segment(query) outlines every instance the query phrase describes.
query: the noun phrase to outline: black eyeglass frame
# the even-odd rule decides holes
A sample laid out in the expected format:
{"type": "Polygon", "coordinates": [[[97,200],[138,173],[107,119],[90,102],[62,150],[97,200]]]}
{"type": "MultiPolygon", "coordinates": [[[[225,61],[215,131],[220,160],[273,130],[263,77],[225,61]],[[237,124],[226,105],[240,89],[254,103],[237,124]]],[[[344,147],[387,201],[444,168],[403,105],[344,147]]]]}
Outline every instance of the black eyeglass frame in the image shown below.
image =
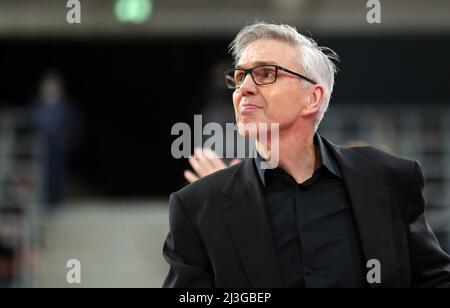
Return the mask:
{"type": "MultiPolygon", "coordinates": [[[[280,70],[288,73],[303,79],[315,85],[317,82],[299,73],[293,71],[281,66],[277,65],[267,64],[263,64],[265,65],[261,65],[251,68],[245,69],[241,68],[237,69],[237,68],[227,70],[224,75],[227,82],[227,77],[229,77],[232,72],[237,71],[243,71],[245,72],[244,79],[249,73],[252,78],[253,81],[258,85],[268,85],[272,84],[276,82],[278,78],[278,70],[280,70]],[[261,67],[274,67],[275,69],[275,77],[273,81],[268,83],[262,83],[262,84],[257,82],[252,74],[255,69],[259,68],[261,67]]],[[[230,87],[230,85],[226,82],[227,87],[230,89],[236,89],[240,88],[238,86],[230,87]]]]}

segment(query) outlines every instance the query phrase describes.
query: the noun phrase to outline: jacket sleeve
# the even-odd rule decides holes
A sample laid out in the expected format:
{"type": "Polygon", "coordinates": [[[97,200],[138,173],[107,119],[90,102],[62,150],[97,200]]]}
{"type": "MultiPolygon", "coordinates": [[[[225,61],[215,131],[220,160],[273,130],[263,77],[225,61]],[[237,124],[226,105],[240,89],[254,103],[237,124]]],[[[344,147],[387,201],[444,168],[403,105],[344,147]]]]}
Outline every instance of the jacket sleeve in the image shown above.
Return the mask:
{"type": "Polygon", "coordinates": [[[163,287],[178,288],[207,288],[214,287],[214,281],[209,260],[205,249],[185,208],[177,194],[173,193],[170,197],[169,206],[169,222],[170,230],[163,247],[163,256],[170,266],[169,272],[164,282],[163,287]]]}
{"type": "Polygon", "coordinates": [[[415,161],[414,166],[414,175],[413,182],[410,189],[409,200],[407,206],[408,220],[409,226],[408,235],[411,263],[412,277],[412,286],[425,288],[434,287],[450,287],[450,258],[441,248],[424,215],[425,203],[423,194],[424,182],[424,178],[419,163],[415,161]]]}

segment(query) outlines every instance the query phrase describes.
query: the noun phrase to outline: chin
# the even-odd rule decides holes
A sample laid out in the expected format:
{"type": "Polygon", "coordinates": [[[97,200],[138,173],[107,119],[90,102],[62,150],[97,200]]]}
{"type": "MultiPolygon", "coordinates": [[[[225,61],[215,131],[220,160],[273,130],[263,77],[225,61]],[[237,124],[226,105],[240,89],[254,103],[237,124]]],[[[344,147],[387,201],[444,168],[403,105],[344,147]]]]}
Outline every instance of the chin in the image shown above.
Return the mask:
{"type": "Polygon", "coordinates": [[[240,135],[244,137],[256,137],[257,135],[258,128],[258,124],[257,122],[245,121],[241,121],[237,124],[238,126],[238,130],[240,135]]]}

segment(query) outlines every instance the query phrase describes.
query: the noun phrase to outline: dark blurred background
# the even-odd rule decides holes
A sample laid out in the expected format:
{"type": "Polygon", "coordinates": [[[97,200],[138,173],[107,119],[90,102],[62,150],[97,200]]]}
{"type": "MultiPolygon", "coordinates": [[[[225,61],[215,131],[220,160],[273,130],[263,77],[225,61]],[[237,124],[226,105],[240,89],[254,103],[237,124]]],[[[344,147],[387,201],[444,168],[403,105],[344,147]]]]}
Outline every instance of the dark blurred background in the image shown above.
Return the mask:
{"type": "Polygon", "coordinates": [[[215,96],[229,97],[229,107],[231,112],[231,92],[217,86],[215,80],[221,77],[213,67],[232,66],[232,58],[227,54],[228,45],[242,26],[256,19],[290,24],[340,54],[339,71],[329,110],[321,128],[321,133],[336,143],[357,139],[421,162],[427,177],[427,194],[430,220],[444,248],[449,250],[450,156],[450,1],[381,1],[381,24],[368,24],[366,1],[298,0],[263,1],[259,0],[152,0],[125,0],[81,1],[81,24],[67,24],[67,0],[0,0],[0,152],[0,200],[5,211],[0,221],[5,238],[4,258],[12,263],[3,263],[5,285],[26,286],[66,286],[64,262],[72,257],[84,258],[87,275],[85,286],[160,286],[167,269],[160,252],[167,229],[167,195],[187,184],[182,175],[188,164],[171,156],[170,147],[175,137],[169,133],[176,122],[193,123],[193,114],[202,114],[210,107],[215,96]],[[40,201],[44,175],[40,168],[44,151],[30,132],[33,112],[43,76],[54,71],[61,80],[65,95],[78,112],[77,140],[71,146],[67,160],[62,205],[50,210],[40,201]],[[100,260],[121,252],[122,256],[103,264],[100,260]]]}
{"type": "Polygon", "coordinates": [[[173,140],[170,133],[173,123],[191,121],[195,110],[199,113],[203,104],[201,95],[208,78],[208,69],[218,58],[227,56],[227,41],[214,38],[206,40],[179,38],[175,39],[107,40],[84,39],[79,41],[57,40],[9,40],[1,43],[2,55],[1,95],[15,106],[27,104],[36,92],[39,74],[49,67],[56,69],[64,76],[68,94],[76,101],[85,118],[86,128],[82,143],[78,145],[74,153],[71,168],[71,174],[92,191],[103,195],[122,196],[138,195],[142,196],[165,195],[181,185],[182,175],[179,171],[184,163],[171,158],[170,147],[173,140]]]}
{"type": "MultiPolygon", "coordinates": [[[[227,59],[227,47],[233,36],[220,35],[204,37],[146,38],[127,40],[104,40],[83,38],[79,40],[57,39],[7,39],[0,42],[1,55],[0,100],[10,102],[10,106],[22,106],[30,101],[37,89],[38,77],[47,68],[57,69],[64,76],[68,94],[75,99],[86,118],[87,127],[82,143],[78,145],[71,163],[71,174],[92,191],[105,195],[139,196],[165,195],[183,184],[180,168],[186,167],[184,162],[173,159],[170,154],[171,137],[170,130],[175,122],[192,122],[193,114],[199,114],[208,101],[202,94],[209,77],[209,68],[221,59],[227,59]]],[[[450,59],[447,55],[450,50],[450,34],[423,35],[399,34],[373,35],[369,37],[359,34],[341,34],[332,36],[320,33],[313,33],[321,44],[332,47],[341,57],[332,104],[403,104],[405,109],[411,104],[447,104],[450,100],[450,59]]]]}

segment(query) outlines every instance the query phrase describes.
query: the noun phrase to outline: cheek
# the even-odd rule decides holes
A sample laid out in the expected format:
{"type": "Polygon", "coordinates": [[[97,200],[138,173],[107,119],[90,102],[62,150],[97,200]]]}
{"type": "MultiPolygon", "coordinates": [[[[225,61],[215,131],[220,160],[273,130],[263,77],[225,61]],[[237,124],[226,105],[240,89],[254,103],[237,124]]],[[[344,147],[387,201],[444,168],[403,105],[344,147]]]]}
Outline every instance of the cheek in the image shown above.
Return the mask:
{"type": "Polygon", "coordinates": [[[234,92],[232,97],[234,110],[237,115],[237,109],[238,111],[239,104],[241,97],[241,95],[236,92],[234,92]]]}
{"type": "Polygon", "coordinates": [[[296,118],[301,110],[302,106],[302,101],[295,96],[281,95],[283,96],[275,95],[268,98],[268,105],[267,114],[273,121],[277,122],[290,121],[296,118]]]}

